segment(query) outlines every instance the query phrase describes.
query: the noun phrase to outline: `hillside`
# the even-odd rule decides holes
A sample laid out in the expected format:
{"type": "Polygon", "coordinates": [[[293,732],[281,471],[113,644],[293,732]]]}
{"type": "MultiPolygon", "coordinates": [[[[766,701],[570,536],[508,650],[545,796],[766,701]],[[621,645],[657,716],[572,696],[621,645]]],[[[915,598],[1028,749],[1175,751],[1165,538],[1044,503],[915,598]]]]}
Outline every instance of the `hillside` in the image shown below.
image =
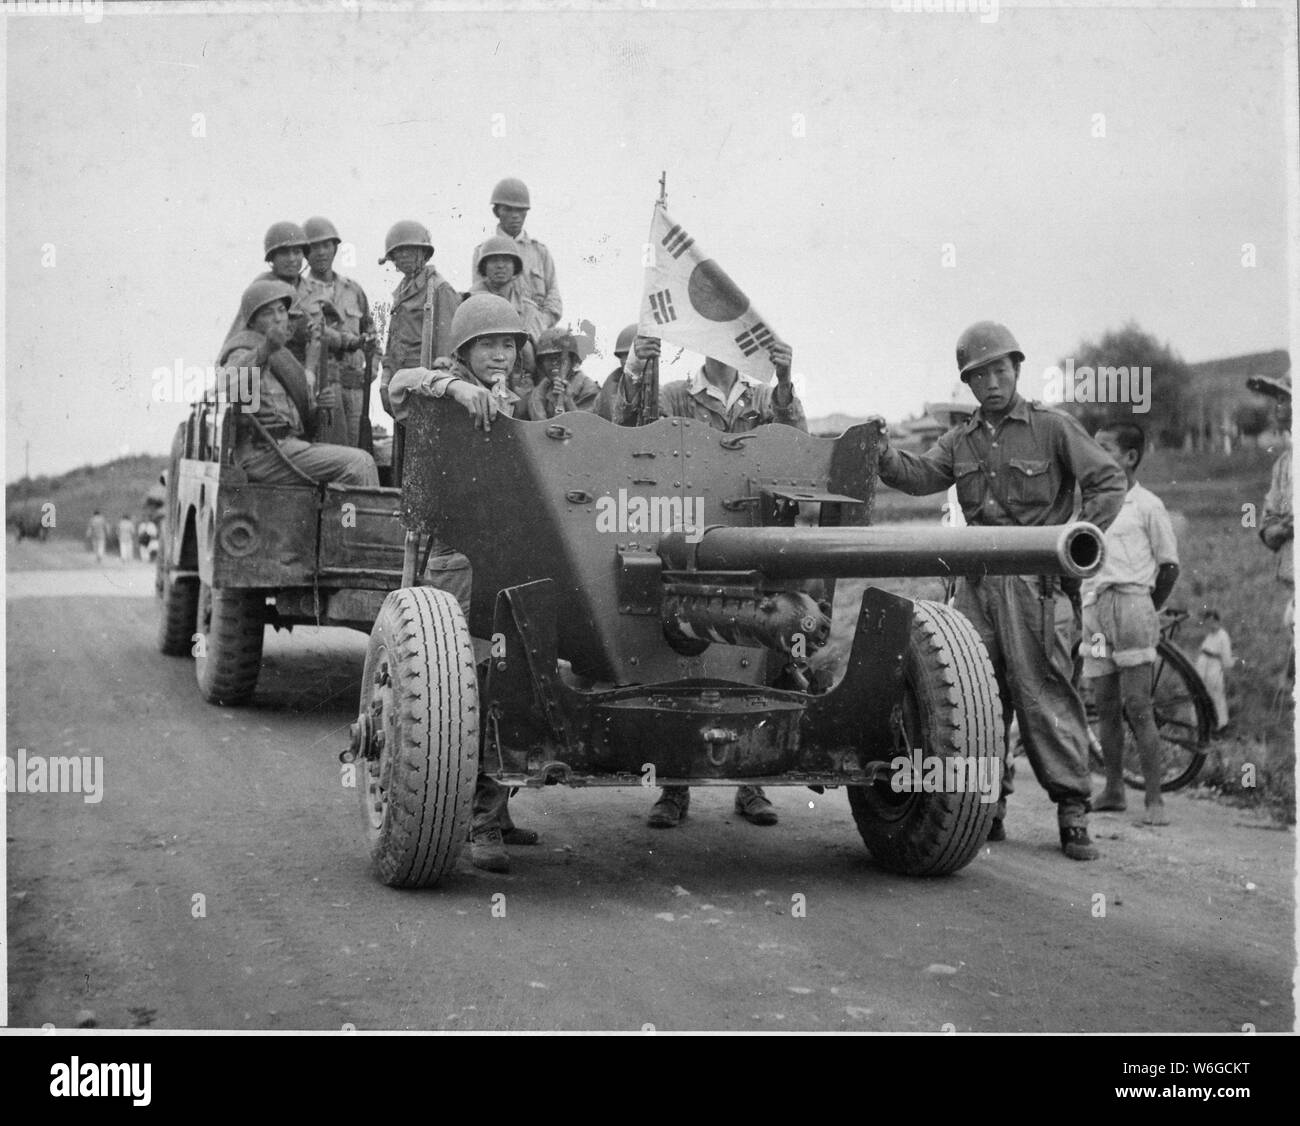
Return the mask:
{"type": "Polygon", "coordinates": [[[50,533],[54,537],[79,539],[83,537],[92,514],[97,507],[108,519],[112,528],[124,512],[137,522],[144,514],[146,495],[152,490],[157,494],[160,474],[166,469],[167,457],[163,455],[134,455],[97,466],[85,466],[58,476],[27,479],[6,486],[6,521],[11,523],[21,510],[40,515],[45,504],[50,503],[55,524],[50,533]]]}

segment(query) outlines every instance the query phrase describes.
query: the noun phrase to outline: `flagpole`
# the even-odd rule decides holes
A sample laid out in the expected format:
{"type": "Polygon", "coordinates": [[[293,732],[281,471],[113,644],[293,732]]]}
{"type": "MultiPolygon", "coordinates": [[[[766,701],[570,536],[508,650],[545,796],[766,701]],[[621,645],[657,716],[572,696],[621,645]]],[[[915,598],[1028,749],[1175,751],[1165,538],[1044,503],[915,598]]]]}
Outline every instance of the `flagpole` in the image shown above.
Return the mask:
{"type": "MultiPolygon", "coordinates": [[[[643,376],[641,403],[637,424],[644,425],[653,422],[659,417],[659,363],[657,355],[647,360],[643,376]]],[[[660,191],[656,206],[666,210],[666,170],[662,170],[659,184],[660,191]]]]}

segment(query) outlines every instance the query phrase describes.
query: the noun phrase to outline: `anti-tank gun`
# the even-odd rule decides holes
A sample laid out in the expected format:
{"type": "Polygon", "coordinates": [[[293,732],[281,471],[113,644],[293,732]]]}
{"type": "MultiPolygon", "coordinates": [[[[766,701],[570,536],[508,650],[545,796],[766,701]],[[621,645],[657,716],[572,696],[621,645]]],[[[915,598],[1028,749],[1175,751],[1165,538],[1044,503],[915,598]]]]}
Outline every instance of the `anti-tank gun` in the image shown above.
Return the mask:
{"type": "Polygon", "coordinates": [[[584,411],[543,423],[498,418],[486,435],[446,401],[423,400],[411,408],[402,499],[409,563],[402,588],[389,595],[374,627],[349,758],[360,761],[373,860],[382,879],[399,886],[431,885],[453,861],[468,831],[470,797],[480,768],[508,786],[665,784],[846,786],[858,828],[876,860],[894,870],[921,876],[955,871],[979,851],[992,818],[1003,733],[998,694],[987,654],[969,622],[950,607],[866,588],[844,670],[832,687],[809,682],[807,663],[831,632],[829,588],[835,579],[998,573],[1088,575],[1101,566],[1102,535],[1090,525],[1006,529],[872,528],[878,433],[871,425],[854,427],[837,439],[816,439],[779,424],[732,436],[685,418],[625,430],[584,411]],[[467,614],[442,590],[413,584],[425,548],[433,536],[473,562],[473,592],[467,614]],[[898,763],[936,762],[943,786],[923,786],[898,763]],[[817,527],[795,523],[812,509],[817,527]]]}

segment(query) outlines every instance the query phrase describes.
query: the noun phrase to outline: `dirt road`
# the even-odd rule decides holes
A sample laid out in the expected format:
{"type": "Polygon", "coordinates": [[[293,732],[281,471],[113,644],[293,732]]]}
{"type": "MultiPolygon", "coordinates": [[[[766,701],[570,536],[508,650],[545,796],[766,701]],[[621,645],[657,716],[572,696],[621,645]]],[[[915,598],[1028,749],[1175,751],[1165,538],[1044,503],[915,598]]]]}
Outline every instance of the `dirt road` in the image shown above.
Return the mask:
{"type": "Polygon", "coordinates": [[[1011,809],[1009,842],[991,846],[956,877],[931,881],[901,879],[876,867],[857,836],[843,792],[772,791],[782,822],[758,829],[731,812],[732,790],[697,790],[683,828],[660,833],[643,826],[653,796],[644,790],[522,792],[511,805],[518,823],[541,830],[542,846],[514,851],[511,875],[487,875],[462,862],[438,889],[410,894],[386,889],[368,876],[357,793],[342,786],[339,759],[357,695],[365,637],[339,630],[268,635],[266,669],[253,707],[223,711],[199,700],[189,660],[164,658],[154,650],[155,607],[145,566],[135,567],[126,593],[101,589],[108,576],[73,570],[10,578],[7,605],[7,755],[102,757],[102,801],[71,793],[8,794],[9,1024],[70,1026],[84,1009],[103,1027],[242,1028],[656,1029],[980,1031],[1272,1031],[1292,1029],[1294,834],[1247,812],[1175,794],[1170,828],[1139,828],[1134,813],[1093,818],[1103,857],[1092,865],[1066,861],[1056,847],[1053,809],[1025,770],[1011,809]]]}

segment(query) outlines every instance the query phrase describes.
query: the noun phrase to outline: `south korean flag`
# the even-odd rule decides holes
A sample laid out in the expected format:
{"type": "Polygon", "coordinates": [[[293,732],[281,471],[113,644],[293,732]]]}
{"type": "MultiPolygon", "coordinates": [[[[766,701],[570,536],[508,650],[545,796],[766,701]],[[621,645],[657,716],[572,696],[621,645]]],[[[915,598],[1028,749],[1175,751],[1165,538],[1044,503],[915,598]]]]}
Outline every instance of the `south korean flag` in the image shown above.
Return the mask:
{"type": "Polygon", "coordinates": [[[691,236],[656,203],[649,235],[654,262],[646,268],[644,293],[638,327],[640,335],[656,337],[723,362],[755,378],[766,381],[774,374],[767,350],[776,337],[772,329],[750,304],[749,299],[713,259],[707,257],[691,236]]]}

